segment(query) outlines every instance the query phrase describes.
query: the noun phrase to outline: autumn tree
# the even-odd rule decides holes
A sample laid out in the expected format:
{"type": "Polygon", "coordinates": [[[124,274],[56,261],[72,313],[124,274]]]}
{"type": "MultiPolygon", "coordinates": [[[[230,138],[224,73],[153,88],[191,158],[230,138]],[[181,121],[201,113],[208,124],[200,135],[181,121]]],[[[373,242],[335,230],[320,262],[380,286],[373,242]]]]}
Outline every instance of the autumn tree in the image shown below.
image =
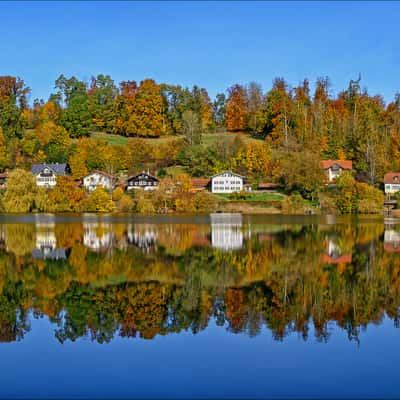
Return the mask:
{"type": "Polygon", "coordinates": [[[28,212],[33,210],[36,192],[36,184],[35,179],[30,172],[21,169],[17,169],[11,172],[10,171],[7,181],[7,186],[3,200],[4,207],[7,212],[28,212]]]}
{"type": "Polygon", "coordinates": [[[247,100],[246,91],[244,87],[240,85],[236,84],[228,89],[228,99],[226,105],[226,124],[227,130],[232,131],[241,131],[245,130],[245,120],[247,109],[247,100]]]}

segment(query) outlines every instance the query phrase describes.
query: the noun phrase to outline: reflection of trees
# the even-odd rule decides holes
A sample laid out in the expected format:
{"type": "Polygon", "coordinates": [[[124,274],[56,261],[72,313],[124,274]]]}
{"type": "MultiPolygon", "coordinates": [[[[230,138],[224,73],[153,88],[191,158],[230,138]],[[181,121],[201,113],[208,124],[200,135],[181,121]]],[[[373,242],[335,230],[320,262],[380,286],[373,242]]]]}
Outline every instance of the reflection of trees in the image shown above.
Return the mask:
{"type": "MultiPolygon", "coordinates": [[[[385,313],[399,326],[400,284],[400,261],[391,253],[384,251],[382,226],[350,225],[288,227],[274,233],[259,232],[244,243],[243,248],[234,252],[227,252],[207,246],[187,245],[196,234],[195,227],[188,224],[177,229],[187,241],[179,251],[166,251],[162,245],[152,252],[145,253],[135,246],[115,248],[112,253],[91,252],[82,243],[83,229],[70,225],[67,230],[70,240],[59,238],[63,231],[56,227],[57,240],[72,247],[69,258],[64,260],[34,259],[26,249],[36,240],[31,228],[5,227],[6,238],[8,252],[0,252],[0,340],[18,340],[28,328],[26,316],[29,310],[46,315],[57,325],[56,337],[62,341],[88,336],[99,342],[108,342],[117,334],[125,337],[150,339],[156,336],[186,330],[196,333],[206,328],[211,318],[233,333],[243,333],[253,336],[259,334],[263,326],[267,327],[278,341],[293,332],[298,332],[306,341],[312,329],[317,340],[325,341],[329,339],[329,324],[333,321],[347,332],[349,339],[358,340],[360,331],[370,323],[380,324],[385,313]],[[333,238],[340,248],[351,254],[351,260],[344,265],[324,261],[327,239],[333,238]],[[22,235],[19,247],[13,235],[22,235]],[[15,268],[17,255],[20,268],[15,268]]],[[[167,245],[169,236],[175,227],[166,224],[156,235],[167,245]]],[[[124,241],[126,229],[121,225],[116,236],[124,241]]],[[[101,238],[104,232],[97,232],[101,238]]]]}

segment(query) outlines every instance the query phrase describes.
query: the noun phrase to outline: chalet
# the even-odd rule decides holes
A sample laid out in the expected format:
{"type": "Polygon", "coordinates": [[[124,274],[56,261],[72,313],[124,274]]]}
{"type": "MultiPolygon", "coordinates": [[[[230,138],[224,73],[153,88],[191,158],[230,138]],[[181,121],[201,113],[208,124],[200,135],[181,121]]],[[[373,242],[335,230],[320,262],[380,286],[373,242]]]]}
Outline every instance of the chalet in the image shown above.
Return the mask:
{"type": "Polygon", "coordinates": [[[239,192],[243,190],[244,186],[244,177],[235,173],[228,171],[224,171],[214,176],[211,179],[211,189],[212,193],[228,193],[239,192]]]}
{"type": "Polygon", "coordinates": [[[322,162],[322,166],[327,176],[329,182],[333,182],[340,175],[343,170],[352,170],[352,161],[346,160],[323,160],[322,162]]]}
{"type": "Polygon", "coordinates": [[[0,190],[6,188],[6,181],[8,177],[8,173],[6,172],[4,173],[0,173],[0,190]]]}
{"type": "Polygon", "coordinates": [[[97,187],[101,187],[107,190],[112,191],[115,187],[116,178],[113,176],[103,171],[95,170],[90,173],[83,178],[83,186],[86,190],[91,191],[95,190],[97,187]]]}
{"type": "Polygon", "coordinates": [[[148,173],[147,173],[143,172],[137,175],[129,177],[127,180],[127,183],[126,190],[138,189],[149,190],[156,190],[159,184],[159,180],[156,177],[152,176],[148,173]]]}
{"type": "Polygon", "coordinates": [[[391,197],[390,196],[395,194],[400,191],[400,173],[395,173],[391,172],[384,175],[384,190],[387,197],[391,197]]]}
{"type": "Polygon", "coordinates": [[[36,185],[40,187],[54,187],[56,184],[56,176],[64,176],[69,175],[70,171],[68,164],[57,164],[59,163],[51,164],[44,164],[33,164],[31,168],[31,173],[35,176],[36,180],[36,185]]]}

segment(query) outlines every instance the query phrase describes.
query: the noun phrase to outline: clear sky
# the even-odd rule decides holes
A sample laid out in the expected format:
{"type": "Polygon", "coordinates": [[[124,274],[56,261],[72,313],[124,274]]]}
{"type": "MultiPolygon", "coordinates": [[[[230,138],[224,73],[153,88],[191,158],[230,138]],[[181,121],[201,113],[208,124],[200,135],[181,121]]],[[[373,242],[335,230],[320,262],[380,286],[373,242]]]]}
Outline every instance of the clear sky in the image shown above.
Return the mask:
{"type": "Polygon", "coordinates": [[[361,72],[363,87],[367,87],[371,94],[382,94],[388,102],[400,88],[400,34],[398,30],[400,18],[400,2],[169,2],[94,2],[0,2],[0,75],[20,76],[32,89],[31,100],[37,97],[46,99],[53,89],[55,79],[62,73],[84,79],[100,73],[109,74],[116,81],[152,78],[159,82],[176,83],[186,86],[195,84],[207,88],[211,97],[235,83],[260,82],[266,91],[275,77],[282,76],[293,86],[306,77],[312,82],[319,76],[329,76],[332,82],[332,92],[337,93],[361,72]]]}

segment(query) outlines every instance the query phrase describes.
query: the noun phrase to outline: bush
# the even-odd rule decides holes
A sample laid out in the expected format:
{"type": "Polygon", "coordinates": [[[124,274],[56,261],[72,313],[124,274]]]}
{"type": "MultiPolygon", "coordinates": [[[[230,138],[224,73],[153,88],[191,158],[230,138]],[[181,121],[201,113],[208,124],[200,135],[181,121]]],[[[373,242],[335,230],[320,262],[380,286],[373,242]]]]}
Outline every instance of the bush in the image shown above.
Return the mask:
{"type": "Polygon", "coordinates": [[[113,211],[114,208],[114,204],[112,200],[106,190],[98,186],[89,196],[84,202],[84,211],[91,212],[103,212],[107,213],[113,211]]]}
{"type": "Polygon", "coordinates": [[[214,211],[217,207],[217,201],[214,195],[204,191],[195,194],[193,200],[193,207],[195,211],[214,211]]]}
{"type": "Polygon", "coordinates": [[[302,214],[306,212],[306,203],[302,196],[297,193],[295,193],[290,196],[289,196],[282,200],[281,205],[282,211],[287,214],[302,214]]]}
{"type": "Polygon", "coordinates": [[[113,201],[117,201],[116,202],[120,201],[124,194],[124,192],[122,188],[118,187],[113,191],[112,196],[113,201]]]}
{"type": "Polygon", "coordinates": [[[128,194],[123,194],[119,201],[118,207],[119,211],[126,212],[132,211],[134,207],[135,204],[131,196],[127,195],[128,194]]]}

